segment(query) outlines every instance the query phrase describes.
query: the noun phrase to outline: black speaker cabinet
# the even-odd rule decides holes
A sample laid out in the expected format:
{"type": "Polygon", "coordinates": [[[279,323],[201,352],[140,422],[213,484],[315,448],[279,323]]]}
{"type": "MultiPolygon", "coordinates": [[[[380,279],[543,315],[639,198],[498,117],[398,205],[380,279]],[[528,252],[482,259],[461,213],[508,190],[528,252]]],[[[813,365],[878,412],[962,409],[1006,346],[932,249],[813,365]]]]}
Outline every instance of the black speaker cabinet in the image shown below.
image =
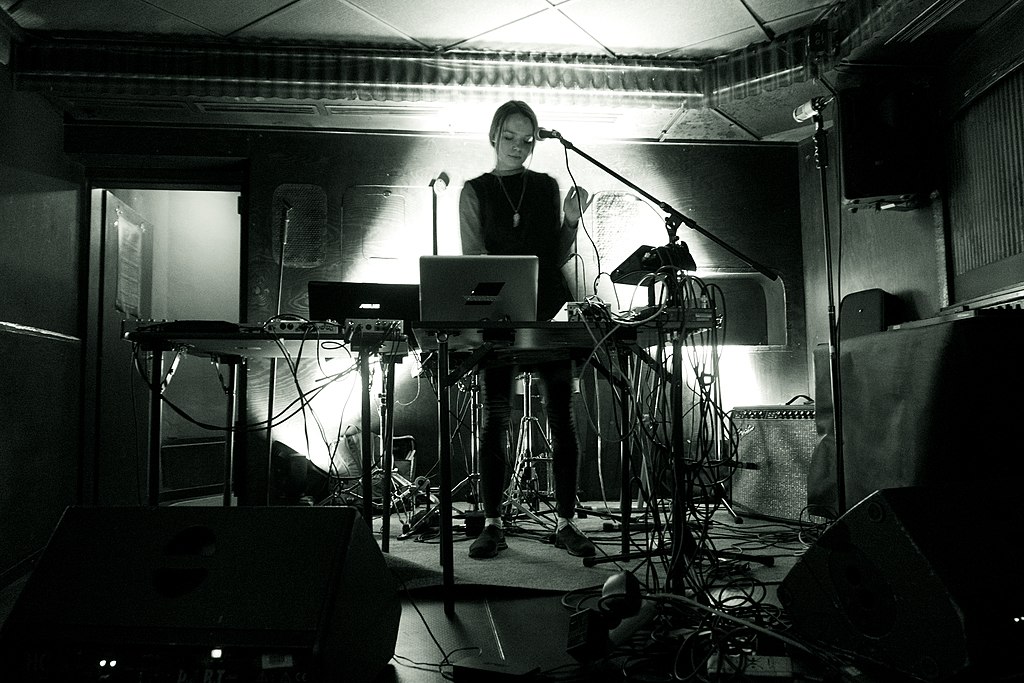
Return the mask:
{"type": "Polygon", "coordinates": [[[342,507],[178,507],[98,508],[68,507],[2,628],[0,639],[5,681],[291,681],[372,681],[394,654],[401,609],[395,584],[369,529],[354,508],[342,507]]]}
{"type": "Polygon", "coordinates": [[[939,144],[936,126],[937,116],[932,92],[925,86],[899,83],[880,83],[842,89],[838,95],[843,200],[850,204],[867,203],[885,199],[896,200],[928,194],[938,186],[936,154],[939,144]]]}
{"type": "Polygon", "coordinates": [[[327,258],[326,250],[327,220],[327,197],[324,188],[317,185],[283,184],[275,188],[272,199],[272,236],[275,262],[296,268],[315,268],[324,265],[327,258]]]}
{"type": "Polygon", "coordinates": [[[813,405],[770,405],[734,408],[731,415],[739,437],[737,459],[742,466],[733,473],[731,481],[731,500],[747,514],[784,519],[800,519],[807,505],[807,476],[816,439],[813,405]]]}
{"type": "Polygon", "coordinates": [[[993,681],[1024,674],[1024,661],[1016,654],[1024,636],[1024,588],[1020,576],[1015,538],[1024,519],[1019,501],[983,496],[980,491],[951,487],[908,487],[878,490],[842,515],[800,559],[781,582],[778,595],[797,632],[831,650],[841,650],[867,665],[927,681],[993,681]]]}
{"type": "Polygon", "coordinates": [[[885,331],[889,326],[904,322],[900,298],[881,289],[874,288],[848,294],[841,299],[839,311],[839,325],[838,329],[841,340],[867,334],[885,331]]]}

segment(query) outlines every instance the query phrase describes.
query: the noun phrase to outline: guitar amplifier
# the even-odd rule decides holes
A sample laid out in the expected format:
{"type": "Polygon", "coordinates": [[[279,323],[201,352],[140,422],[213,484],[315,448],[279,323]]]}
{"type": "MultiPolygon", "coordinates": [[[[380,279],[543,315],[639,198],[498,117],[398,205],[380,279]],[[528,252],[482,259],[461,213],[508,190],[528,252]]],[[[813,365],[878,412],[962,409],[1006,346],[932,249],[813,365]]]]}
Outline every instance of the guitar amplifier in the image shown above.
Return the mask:
{"type": "Polygon", "coordinates": [[[731,475],[731,499],[740,514],[792,520],[809,519],[804,509],[807,505],[807,479],[812,453],[817,441],[814,405],[776,405],[737,407],[730,413],[739,438],[736,460],[742,465],[731,475]]]}

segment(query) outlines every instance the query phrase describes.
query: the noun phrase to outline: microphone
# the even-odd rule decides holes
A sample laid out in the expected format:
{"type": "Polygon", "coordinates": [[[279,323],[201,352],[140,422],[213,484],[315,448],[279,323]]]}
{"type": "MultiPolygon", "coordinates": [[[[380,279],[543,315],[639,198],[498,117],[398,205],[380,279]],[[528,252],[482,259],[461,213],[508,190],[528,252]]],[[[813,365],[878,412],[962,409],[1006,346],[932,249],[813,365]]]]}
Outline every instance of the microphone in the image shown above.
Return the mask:
{"type": "Polygon", "coordinates": [[[537,137],[542,140],[547,139],[561,139],[561,134],[557,130],[542,128],[538,128],[538,132],[537,137]]]}
{"type": "Polygon", "coordinates": [[[436,194],[439,194],[447,189],[450,178],[446,172],[442,171],[439,175],[431,180],[430,186],[436,194]]]}
{"type": "Polygon", "coordinates": [[[792,115],[794,120],[799,123],[802,123],[812,119],[816,115],[821,113],[832,101],[834,97],[816,97],[800,105],[794,109],[792,115]]]}

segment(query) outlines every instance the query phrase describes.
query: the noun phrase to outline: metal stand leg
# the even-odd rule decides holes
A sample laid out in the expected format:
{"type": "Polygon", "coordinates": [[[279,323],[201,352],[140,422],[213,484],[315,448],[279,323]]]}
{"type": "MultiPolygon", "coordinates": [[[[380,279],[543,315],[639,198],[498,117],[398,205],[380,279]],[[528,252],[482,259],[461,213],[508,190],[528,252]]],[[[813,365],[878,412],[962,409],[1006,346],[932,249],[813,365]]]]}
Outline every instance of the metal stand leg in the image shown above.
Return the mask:
{"type": "Polygon", "coordinates": [[[226,507],[230,507],[232,502],[232,476],[234,468],[234,452],[235,440],[234,429],[237,416],[237,395],[239,368],[240,362],[233,360],[228,362],[228,379],[226,391],[227,395],[225,444],[224,483],[222,503],[226,507]]]}
{"type": "Polygon", "coordinates": [[[147,483],[147,505],[155,507],[159,502],[161,471],[162,386],[163,366],[163,348],[156,348],[152,351],[150,375],[152,384],[152,392],[149,421],[149,445],[147,483]]]}
{"type": "Polygon", "coordinates": [[[440,477],[440,563],[442,567],[442,592],[445,615],[454,615],[454,551],[453,547],[451,477],[450,408],[450,397],[448,381],[449,364],[448,359],[448,340],[446,334],[438,334],[438,387],[439,399],[438,406],[439,442],[438,446],[440,477]]]}
{"type": "Polygon", "coordinates": [[[393,420],[394,366],[393,357],[388,356],[384,358],[385,371],[384,394],[381,401],[381,432],[382,436],[381,459],[382,464],[381,481],[382,509],[381,546],[383,552],[389,552],[390,526],[390,521],[392,510],[393,472],[393,455],[392,451],[394,431],[393,420]]]}
{"type": "Polygon", "coordinates": [[[372,529],[373,510],[372,493],[372,473],[373,469],[370,415],[370,383],[368,354],[360,350],[358,358],[362,388],[361,425],[361,467],[362,479],[361,484],[363,509],[362,513],[365,523],[372,529]]]}
{"type": "Polygon", "coordinates": [[[472,373],[470,383],[470,417],[471,439],[471,457],[470,472],[460,485],[468,484],[470,488],[470,496],[471,508],[473,512],[478,512],[480,508],[479,467],[479,436],[481,412],[479,378],[476,373],[472,373]]]}
{"type": "MultiPolygon", "coordinates": [[[[524,415],[520,422],[517,447],[512,474],[503,507],[512,516],[515,509],[542,525],[549,526],[553,522],[541,516],[541,504],[554,495],[551,486],[552,473],[550,466],[547,473],[548,485],[543,492],[540,488],[540,481],[537,471],[537,462],[551,462],[551,448],[540,422],[532,413],[532,375],[527,371],[523,376],[524,415]],[[544,448],[545,457],[538,457],[535,447],[535,431],[544,448]]],[[[549,512],[555,509],[548,503],[549,512]]]]}

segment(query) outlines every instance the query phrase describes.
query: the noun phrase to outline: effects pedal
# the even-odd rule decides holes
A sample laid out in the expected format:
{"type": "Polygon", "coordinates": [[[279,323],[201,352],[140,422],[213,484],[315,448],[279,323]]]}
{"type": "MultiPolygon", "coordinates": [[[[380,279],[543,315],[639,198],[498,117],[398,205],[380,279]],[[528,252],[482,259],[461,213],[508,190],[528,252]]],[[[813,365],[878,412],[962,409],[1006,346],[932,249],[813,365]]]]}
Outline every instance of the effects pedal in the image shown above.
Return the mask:
{"type": "Polygon", "coordinates": [[[378,335],[383,339],[397,339],[401,338],[403,329],[403,321],[392,319],[348,319],[346,323],[347,332],[351,335],[360,334],[364,336],[369,335],[378,335]]]}
{"type": "Polygon", "coordinates": [[[334,321],[277,320],[268,323],[266,327],[268,332],[279,335],[283,334],[302,335],[313,337],[320,334],[335,335],[340,334],[340,326],[334,321]]]}

